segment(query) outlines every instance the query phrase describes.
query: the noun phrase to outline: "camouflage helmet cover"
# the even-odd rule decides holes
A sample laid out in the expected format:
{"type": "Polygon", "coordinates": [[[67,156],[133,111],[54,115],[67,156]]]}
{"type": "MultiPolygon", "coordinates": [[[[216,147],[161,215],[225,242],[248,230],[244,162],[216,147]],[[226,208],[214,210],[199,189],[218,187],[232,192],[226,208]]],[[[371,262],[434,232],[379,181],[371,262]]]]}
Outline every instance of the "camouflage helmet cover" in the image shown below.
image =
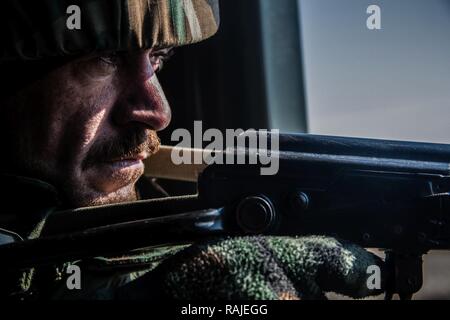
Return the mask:
{"type": "Polygon", "coordinates": [[[0,32],[2,36],[0,46],[0,60],[31,60],[57,56],[63,56],[110,51],[119,51],[149,48],[161,48],[177,46],[194,43],[210,37],[217,31],[219,23],[218,6],[218,0],[33,0],[3,0],[1,5],[0,32]],[[79,29],[68,28],[67,21],[71,12],[68,8],[73,5],[79,6],[79,29]]]}

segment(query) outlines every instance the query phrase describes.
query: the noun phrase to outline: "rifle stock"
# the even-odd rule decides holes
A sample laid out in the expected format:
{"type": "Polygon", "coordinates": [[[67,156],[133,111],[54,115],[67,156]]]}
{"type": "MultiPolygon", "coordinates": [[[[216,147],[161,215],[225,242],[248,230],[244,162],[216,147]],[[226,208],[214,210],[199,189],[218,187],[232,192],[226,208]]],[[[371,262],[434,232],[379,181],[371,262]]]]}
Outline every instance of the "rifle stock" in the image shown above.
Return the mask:
{"type": "Polygon", "coordinates": [[[203,159],[203,150],[172,147],[166,146],[162,146],[157,154],[156,154],[145,161],[145,175],[155,178],[189,182],[197,182],[200,175],[207,166],[205,163],[199,164],[185,164],[175,165],[171,159],[172,153],[184,153],[190,158],[198,157],[203,159]]]}

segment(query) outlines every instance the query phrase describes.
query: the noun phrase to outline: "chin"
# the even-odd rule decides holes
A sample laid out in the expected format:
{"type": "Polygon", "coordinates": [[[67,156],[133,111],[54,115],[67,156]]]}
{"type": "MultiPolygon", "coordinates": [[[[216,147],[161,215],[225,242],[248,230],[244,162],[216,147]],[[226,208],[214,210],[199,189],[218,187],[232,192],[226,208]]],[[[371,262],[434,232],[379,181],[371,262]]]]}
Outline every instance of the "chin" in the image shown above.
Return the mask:
{"type": "Polygon", "coordinates": [[[92,190],[87,190],[82,188],[78,188],[82,192],[76,192],[72,193],[69,197],[69,202],[71,207],[76,208],[98,206],[112,204],[116,204],[130,202],[135,201],[138,199],[134,183],[113,192],[105,193],[100,192],[92,190]]]}
{"type": "Polygon", "coordinates": [[[136,201],[138,199],[136,191],[133,184],[133,187],[128,190],[121,190],[117,192],[112,193],[100,198],[95,199],[92,205],[95,206],[99,205],[116,204],[129,202],[136,201]]]}

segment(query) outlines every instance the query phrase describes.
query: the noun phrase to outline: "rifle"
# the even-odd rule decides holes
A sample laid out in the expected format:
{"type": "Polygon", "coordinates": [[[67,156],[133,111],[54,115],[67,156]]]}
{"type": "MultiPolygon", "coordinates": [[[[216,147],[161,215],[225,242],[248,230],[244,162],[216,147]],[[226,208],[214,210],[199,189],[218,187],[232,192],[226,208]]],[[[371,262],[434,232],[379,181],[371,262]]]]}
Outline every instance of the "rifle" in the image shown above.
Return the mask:
{"type": "MultiPolygon", "coordinates": [[[[386,249],[386,262],[390,269],[388,298],[397,293],[403,298],[410,298],[422,287],[422,256],[431,250],[450,250],[450,145],[294,134],[282,134],[279,138],[279,172],[272,176],[260,175],[261,164],[195,166],[173,170],[161,170],[163,177],[170,178],[171,174],[184,180],[198,180],[198,195],[142,201],[130,203],[56,212],[49,217],[41,239],[18,241],[0,246],[0,257],[8,263],[8,268],[24,268],[110,254],[115,254],[141,248],[190,243],[215,237],[251,235],[259,234],[285,236],[323,235],[341,238],[368,248],[386,249]]],[[[166,148],[160,156],[166,165],[170,165],[166,158],[171,150],[166,148]]],[[[229,152],[252,152],[238,149],[229,152]]]]}

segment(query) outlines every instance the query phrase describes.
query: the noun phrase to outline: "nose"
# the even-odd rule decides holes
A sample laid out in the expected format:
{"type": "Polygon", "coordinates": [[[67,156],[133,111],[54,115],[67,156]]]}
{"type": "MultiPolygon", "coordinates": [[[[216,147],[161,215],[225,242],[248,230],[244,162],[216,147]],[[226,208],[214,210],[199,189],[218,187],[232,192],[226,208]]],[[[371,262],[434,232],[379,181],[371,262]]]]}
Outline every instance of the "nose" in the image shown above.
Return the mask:
{"type": "Polygon", "coordinates": [[[160,131],[166,128],[169,124],[171,120],[171,109],[151,64],[149,52],[147,51],[131,55],[128,60],[121,73],[122,86],[125,88],[119,98],[117,107],[113,115],[115,122],[120,125],[128,125],[131,123],[137,123],[142,124],[151,129],[156,131],[160,131]]]}

